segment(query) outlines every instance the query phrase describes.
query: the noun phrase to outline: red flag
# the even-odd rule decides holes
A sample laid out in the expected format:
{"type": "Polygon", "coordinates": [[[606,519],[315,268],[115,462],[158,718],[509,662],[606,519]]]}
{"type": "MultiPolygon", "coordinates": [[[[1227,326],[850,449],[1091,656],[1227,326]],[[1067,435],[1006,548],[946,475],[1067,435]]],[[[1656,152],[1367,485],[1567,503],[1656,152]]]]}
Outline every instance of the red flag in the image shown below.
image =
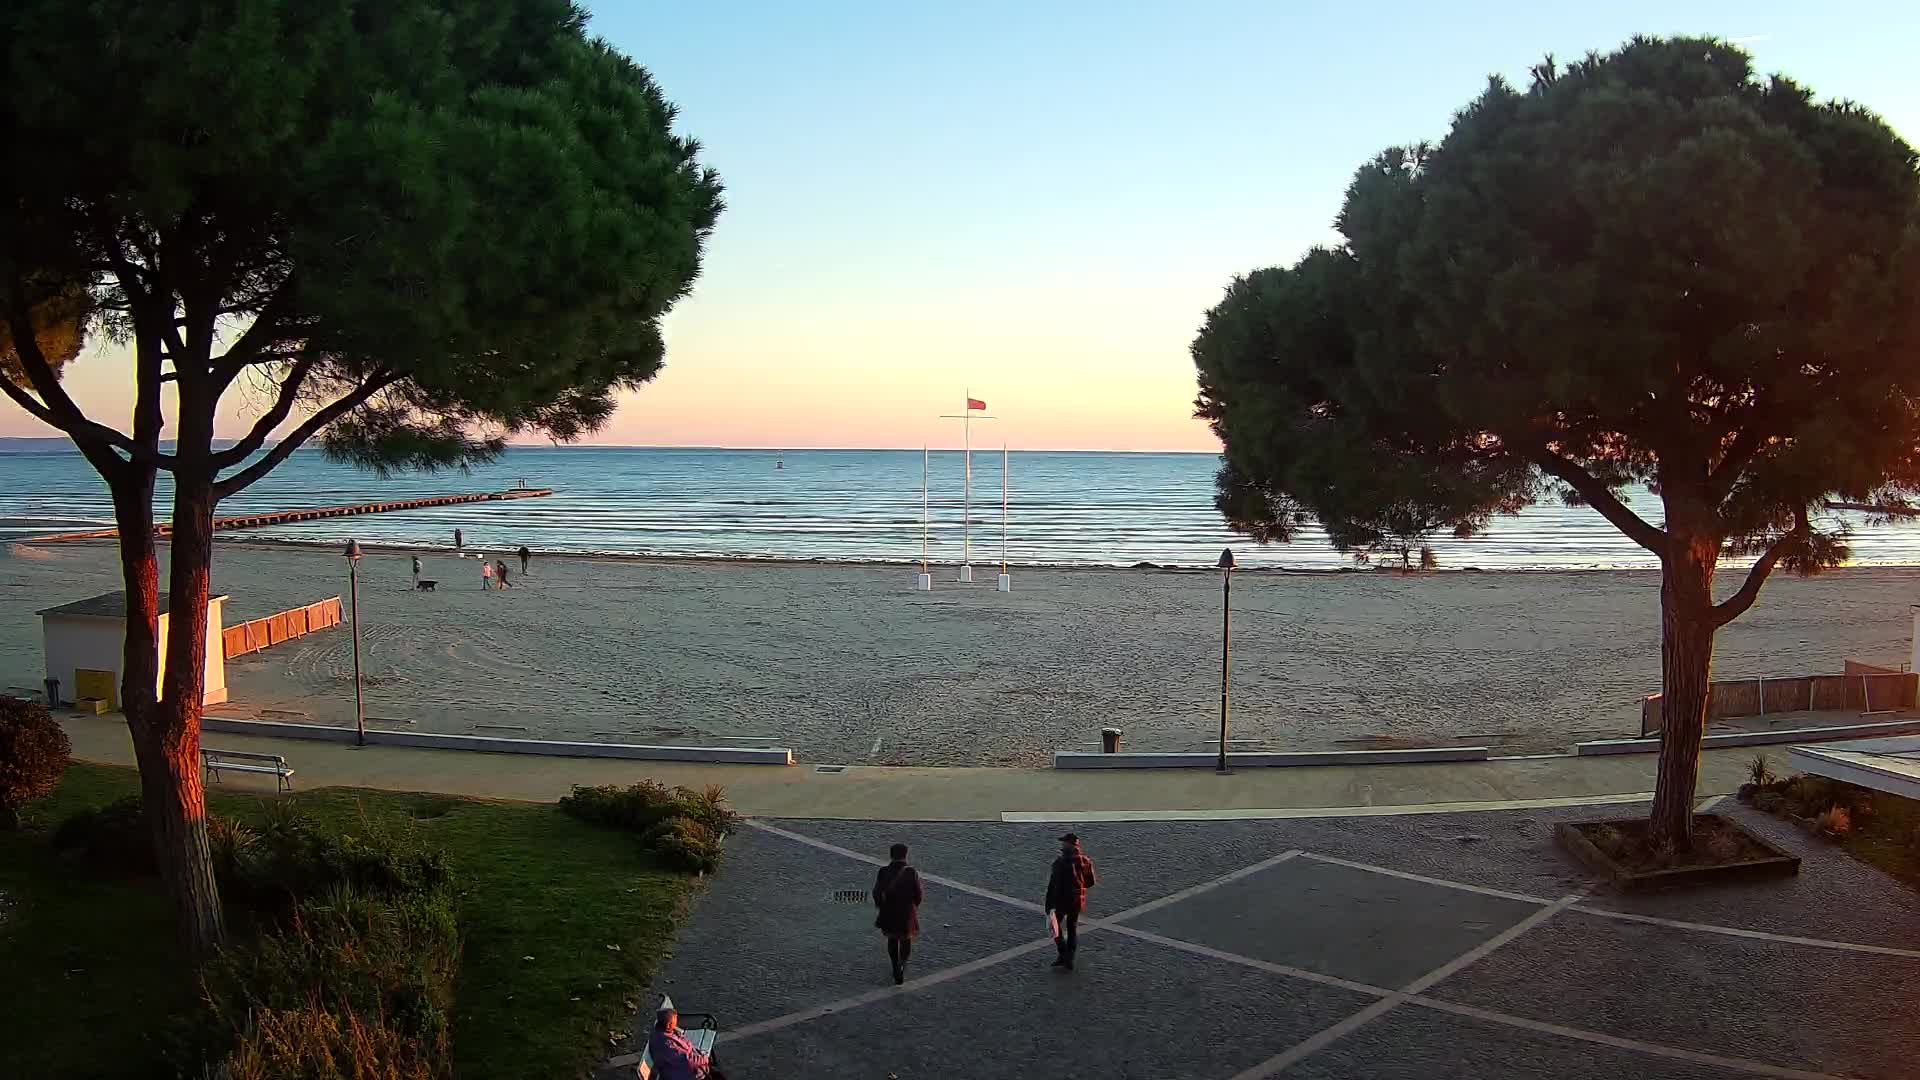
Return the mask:
{"type": "Polygon", "coordinates": [[[975,399],[968,397],[966,404],[966,409],[984,411],[987,407],[983,400],[975,399]]]}

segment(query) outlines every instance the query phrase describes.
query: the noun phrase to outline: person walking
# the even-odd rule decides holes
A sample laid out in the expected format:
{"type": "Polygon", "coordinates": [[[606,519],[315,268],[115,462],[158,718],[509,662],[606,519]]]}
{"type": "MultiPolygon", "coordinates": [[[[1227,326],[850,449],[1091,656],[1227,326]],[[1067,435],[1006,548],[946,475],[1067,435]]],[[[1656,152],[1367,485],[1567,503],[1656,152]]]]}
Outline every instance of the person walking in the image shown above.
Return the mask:
{"type": "Polygon", "coordinates": [[[885,936],[895,985],[903,984],[905,968],[911,956],[912,944],[919,931],[917,910],[925,895],[917,870],[907,863],[909,848],[905,843],[894,843],[890,849],[890,863],[878,870],[872,894],[878,912],[874,924],[885,936]]]}
{"type": "Polygon", "coordinates": [[[497,584],[500,589],[505,589],[509,587],[509,568],[503,559],[496,562],[495,570],[497,578],[497,584]]]}
{"type": "Polygon", "coordinates": [[[528,573],[530,559],[532,554],[528,547],[524,545],[519,547],[517,552],[521,567],[523,576],[528,573]]]}
{"type": "Polygon", "coordinates": [[[495,572],[493,564],[482,554],[480,558],[483,591],[492,589],[493,585],[495,572]]]}
{"type": "Polygon", "coordinates": [[[420,557],[417,554],[412,557],[412,584],[415,591],[419,590],[422,573],[423,569],[420,557]]]}
{"type": "Polygon", "coordinates": [[[1077,946],[1077,923],[1086,905],[1086,892],[1098,883],[1093,862],[1082,851],[1077,834],[1069,833],[1060,838],[1061,852],[1052,865],[1044,906],[1055,924],[1054,933],[1058,956],[1053,965],[1071,971],[1077,946]]]}
{"type": "Polygon", "coordinates": [[[460,528],[454,529],[454,545],[456,552],[460,552],[463,548],[463,534],[460,528]]]}

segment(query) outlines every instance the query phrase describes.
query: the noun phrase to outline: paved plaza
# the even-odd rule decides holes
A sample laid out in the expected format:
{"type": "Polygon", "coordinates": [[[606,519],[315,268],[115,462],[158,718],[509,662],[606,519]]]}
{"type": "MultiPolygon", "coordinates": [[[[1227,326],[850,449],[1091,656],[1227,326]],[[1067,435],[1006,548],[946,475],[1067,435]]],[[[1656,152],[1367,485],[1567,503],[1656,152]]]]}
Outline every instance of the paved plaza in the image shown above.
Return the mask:
{"type": "Polygon", "coordinates": [[[740,1078],[1219,1078],[1548,1078],[1915,1077],[1920,1071],[1920,905],[1911,889],[1793,829],[1727,802],[1716,807],[1805,857],[1800,878],[1641,897],[1603,895],[1551,842],[1555,821],[1639,814],[1644,807],[1617,806],[1355,818],[1077,824],[913,823],[761,819],[741,830],[656,981],[684,1010],[720,1016],[720,1063],[740,1078]],[[864,892],[893,840],[909,842],[928,889],[908,984],[895,988],[864,892]],[[1040,904],[1056,835],[1072,827],[1100,868],[1074,973],[1056,972],[1040,904]]]}

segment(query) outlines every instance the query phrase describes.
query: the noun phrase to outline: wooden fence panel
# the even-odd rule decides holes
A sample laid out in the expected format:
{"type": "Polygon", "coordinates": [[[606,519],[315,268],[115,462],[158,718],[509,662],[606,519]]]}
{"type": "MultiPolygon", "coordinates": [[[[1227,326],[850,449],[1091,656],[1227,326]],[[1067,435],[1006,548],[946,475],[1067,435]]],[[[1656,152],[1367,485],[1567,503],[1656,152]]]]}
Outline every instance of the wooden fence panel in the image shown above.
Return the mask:
{"type": "MultiPolygon", "coordinates": [[[[1849,674],[1769,678],[1763,682],[1754,679],[1711,682],[1708,701],[1708,720],[1806,711],[1877,711],[1913,708],[1920,693],[1920,680],[1914,673],[1868,669],[1850,664],[1849,674]]],[[[1662,728],[1662,695],[1653,693],[1643,698],[1641,712],[1642,735],[1656,735],[1662,728]]]]}
{"type": "Polygon", "coordinates": [[[337,625],[340,621],[340,597],[334,597],[311,604],[277,613],[224,628],[222,638],[225,655],[230,658],[245,655],[305,634],[337,625]]]}

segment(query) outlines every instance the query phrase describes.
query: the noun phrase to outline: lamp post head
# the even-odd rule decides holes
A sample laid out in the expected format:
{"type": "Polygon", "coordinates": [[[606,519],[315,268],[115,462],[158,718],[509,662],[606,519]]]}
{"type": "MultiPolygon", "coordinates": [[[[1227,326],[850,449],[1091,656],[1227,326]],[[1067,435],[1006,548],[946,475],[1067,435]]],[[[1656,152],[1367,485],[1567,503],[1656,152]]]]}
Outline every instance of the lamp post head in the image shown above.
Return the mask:
{"type": "Polygon", "coordinates": [[[362,557],[362,552],[357,540],[350,539],[347,544],[343,554],[346,559],[357,561],[362,557]]]}
{"type": "Polygon", "coordinates": [[[1218,568],[1230,571],[1236,567],[1236,562],[1234,554],[1231,548],[1224,548],[1216,564],[1218,568]]]}

